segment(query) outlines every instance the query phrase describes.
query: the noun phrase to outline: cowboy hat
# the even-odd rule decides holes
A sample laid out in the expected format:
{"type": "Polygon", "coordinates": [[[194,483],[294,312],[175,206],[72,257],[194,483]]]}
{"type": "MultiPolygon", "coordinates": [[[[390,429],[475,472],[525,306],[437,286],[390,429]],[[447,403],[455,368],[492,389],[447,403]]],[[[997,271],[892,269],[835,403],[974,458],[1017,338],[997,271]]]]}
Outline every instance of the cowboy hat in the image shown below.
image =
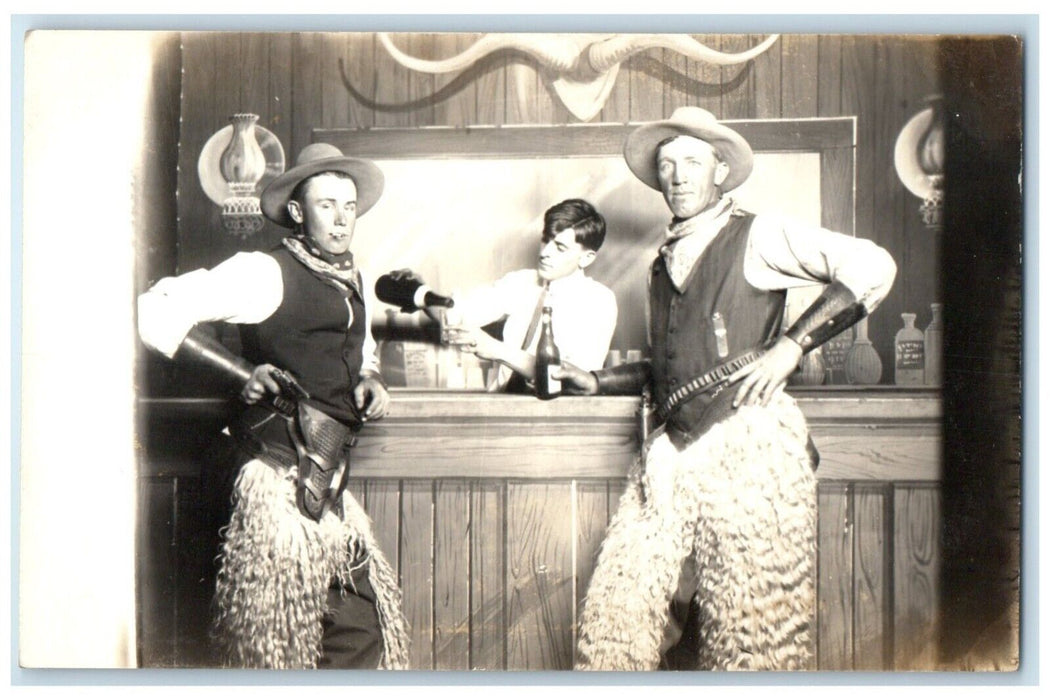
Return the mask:
{"type": "Polygon", "coordinates": [[[380,169],[370,161],[346,156],[334,145],[323,143],[314,143],[303,148],[298,155],[295,166],[276,178],[265,188],[260,197],[260,205],[267,218],[286,228],[294,228],[295,224],[289,215],[287,205],[293,191],[302,181],[321,172],[334,171],[347,174],[352,178],[357,190],[356,216],[361,216],[377,202],[383,190],[384,177],[380,169]]]}
{"type": "Polygon", "coordinates": [[[656,158],[659,144],[667,139],[680,135],[691,136],[706,142],[716,148],[721,158],[729,167],[729,173],[721,186],[723,192],[728,192],[743,183],[751,173],[753,166],[753,151],[745,139],[735,131],[719,123],[713,114],[699,107],[678,107],[669,119],[645,124],[634,130],[627,138],[624,148],[624,156],[631,171],[644,183],[654,189],[660,190],[656,158]]]}

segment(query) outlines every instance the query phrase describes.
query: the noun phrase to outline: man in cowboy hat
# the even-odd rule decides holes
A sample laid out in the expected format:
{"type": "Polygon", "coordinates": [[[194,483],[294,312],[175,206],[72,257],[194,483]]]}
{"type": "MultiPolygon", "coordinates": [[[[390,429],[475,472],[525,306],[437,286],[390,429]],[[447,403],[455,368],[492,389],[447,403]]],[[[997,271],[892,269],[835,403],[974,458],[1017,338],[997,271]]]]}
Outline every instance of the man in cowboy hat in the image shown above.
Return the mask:
{"type": "Polygon", "coordinates": [[[651,267],[649,285],[651,360],[588,373],[565,365],[562,378],[585,394],[633,394],[649,384],[662,425],[649,437],[608,530],[590,585],[580,623],[578,668],[651,670],[661,666],[706,669],[801,669],[809,667],[815,610],[816,458],[802,413],[782,388],[803,355],[857,322],[881,303],[897,272],[891,256],[872,242],[739,209],[727,194],[746,180],[753,166],[753,151],[743,138],[702,108],[678,108],[669,119],[640,126],[625,141],[625,158],[634,175],[662,193],[672,215],[665,244],[651,267]],[[781,331],[787,288],[824,283],[824,292],[785,333],[781,331]]]}
{"type": "Polygon", "coordinates": [[[268,218],[293,232],[270,252],[239,253],[214,268],[163,279],[139,298],[139,331],[144,343],[171,358],[201,360],[233,377],[244,405],[227,430],[233,441],[237,470],[231,519],[223,530],[215,600],[215,627],[225,663],[237,666],[280,668],[401,668],[407,666],[407,637],[395,574],[378,547],[367,516],[345,488],[354,436],[364,423],[384,417],[389,399],[376,359],[362,277],[350,251],[356,220],[375,204],[383,189],[383,174],[372,162],[344,156],[336,147],[321,143],[304,147],[294,167],[273,180],[261,195],[261,208],[268,218]],[[244,358],[234,356],[195,325],[213,320],[240,324],[244,358]]]}

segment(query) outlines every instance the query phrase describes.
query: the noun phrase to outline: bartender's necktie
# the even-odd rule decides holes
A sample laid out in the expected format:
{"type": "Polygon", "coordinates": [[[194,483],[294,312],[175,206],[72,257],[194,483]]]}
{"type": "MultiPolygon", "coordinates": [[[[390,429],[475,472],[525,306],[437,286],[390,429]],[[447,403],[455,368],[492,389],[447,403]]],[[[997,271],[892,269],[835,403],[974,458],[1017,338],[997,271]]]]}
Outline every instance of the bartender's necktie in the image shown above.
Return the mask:
{"type": "MultiPolygon", "coordinates": [[[[547,302],[549,287],[545,283],[538,297],[534,311],[522,343],[521,349],[527,351],[531,344],[536,332],[542,313],[542,309],[547,302]]],[[[486,390],[490,392],[498,391],[506,381],[509,372],[501,365],[497,365],[487,385],[486,390]]]]}

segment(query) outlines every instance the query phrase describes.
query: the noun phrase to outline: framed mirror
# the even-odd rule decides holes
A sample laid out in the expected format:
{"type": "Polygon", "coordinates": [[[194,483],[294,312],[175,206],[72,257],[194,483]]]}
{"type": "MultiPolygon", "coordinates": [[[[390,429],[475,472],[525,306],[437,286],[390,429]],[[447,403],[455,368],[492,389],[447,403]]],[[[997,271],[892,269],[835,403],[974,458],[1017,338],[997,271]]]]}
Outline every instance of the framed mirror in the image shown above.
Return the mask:
{"type": "MultiPolygon", "coordinates": [[[[615,291],[620,312],[611,350],[646,352],[646,283],[648,267],[660,247],[669,215],[661,194],[635,179],[622,157],[623,143],[636,124],[584,124],[563,126],[387,129],[315,129],[311,139],[333,144],[347,154],[375,160],[387,178],[383,197],[357,225],[353,249],[370,280],[391,269],[412,268],[439,292],[450,294],[490,283],[510,271],[536,266],[543,214],[548,207],[567,198],[579,197],[592,202],[607,220],[607,239],[587,274],[615,291]]],[[[792,120],[740,120],[727,122],[747,139],[756,153],[753,175],[732,194],[742,207],[756,213],[777,213],[852,235],[854,228],[856,123],[853,117],[792,120]]],[[[372,298],[377,338],[406,344],[417,353],[408,362],[408,376],[391,372],[391,385],[418,388],[480,388],[475,374],[464,379],[446,370],[451,359],[424,331],[429,322],[423,313],[406,315],[372,298]]],[[[819,293],[819,287],[791,290],[788,303],[789,321],[819,293]]]]}

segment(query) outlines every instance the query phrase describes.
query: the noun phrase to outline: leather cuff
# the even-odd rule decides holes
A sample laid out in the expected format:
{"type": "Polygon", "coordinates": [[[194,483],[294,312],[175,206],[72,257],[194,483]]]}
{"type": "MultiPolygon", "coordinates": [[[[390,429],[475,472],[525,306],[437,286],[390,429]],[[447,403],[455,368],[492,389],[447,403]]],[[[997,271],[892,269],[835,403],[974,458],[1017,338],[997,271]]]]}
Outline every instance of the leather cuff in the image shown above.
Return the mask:
{"type": "Polygon", "coordinates": [[[650,379],[651,375],[651,363],[647,360],[634,362],[592,372],[598,383],[597,395],[639,395],[650,379]]]}
{"type": "Polygon", "coordinates": [[[199,325],[195,325],[188,333],[177,350],[173,358],[177,361],[190,360],[217,370],[232,382],[240,387],[247,383],[255,367],[245,359],[232,353],[216,339],[203,330],[199,325]]]}
{"type": "Polygon", "coordinates": [[[867,309],[856,298],[853,292],[839,281],[832,281],[822,293],[785,334],[789,338],[799,344],[804,354],[818,347],[852,326],[867,315],[867,309]]]}

